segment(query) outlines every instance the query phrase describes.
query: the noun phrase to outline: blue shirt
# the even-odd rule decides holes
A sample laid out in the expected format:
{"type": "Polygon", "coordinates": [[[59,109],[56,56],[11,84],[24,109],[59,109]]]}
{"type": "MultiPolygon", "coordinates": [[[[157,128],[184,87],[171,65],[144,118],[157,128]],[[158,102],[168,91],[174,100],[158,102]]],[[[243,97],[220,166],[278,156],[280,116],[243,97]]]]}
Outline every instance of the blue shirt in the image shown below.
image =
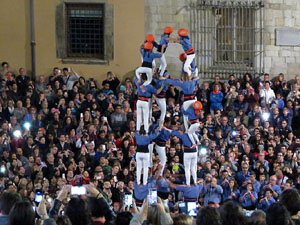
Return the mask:
{"type": "Polygon", "coordinates": [[[158,192],[162,192],[166,193],[170,192],[170,188],[168,182],[164,179],[158,179],[157,182],[157,190],[158,192]]]}
{"type": "Polygon", "coordinates": [[[250,178],[250,174],[249,170],[246,176],[245,174],[244,176],[243,171],[241,171],[237,173],[236,178],[238,185],[241,186],[244,182],[249,180],[250,178]]]}
{"type": "Polygon", "coordinates": [[[185,52],[189,50],[192,46],[188,36],[184,37],[183,36],[181,40],[180,38],[180,44],[182,45],[183,49],[185,52]]]}
{"type": "Polygon", "coordinates": [[[223,190],[221,186],[219,185],[218,185],[215,187],[211,187],[211,185],[206,185],[208,186],[204,186],[203,189],[202,193],[205,195],[204,202],[204,206],[207,206],[209,202],[220,203],[222,198],[223,190]]]}
{"type": "Polygon", "coordinates": [[[148,98],[152,96],[152,94],[157,94],[157,89],[150,84],[145,86],[144,87],[145,92],[142,91],[141,86],[144,84],[142,83],[138,83],[138,79],[136,77],[134,81],[137,87],[137,92],[139,97],[146,97],[148,98]]]}
{"type": "Polygon", "coordinates": [[[260,204],[259,202],[257,208],[262,210],[266,212],[269,207],[271,204],[276,202],[274,198],[272,196],[270,199],[266,201],[267,200],[263,200],[260,204]]]}
{"type": "Polygon", "coordinates": [[[232,198],[230,199],[237,201],[238,201],[238,200],[240,196],[240,191],[238,189],[232,190],[228,187],[227,188],[223,188],[223,194],[222,198],[223,196],[223,201],[227,200],[231,194],[232,193],[233,193],[237,196],[232,196],[232,198]]]}
{"type": "Polygon", "coordinates": [[[192,185],[189,187],[183,186],[181,185],[176,187],[176,190],[179,191],[183,192],[184,198],[187,199],[198,199],[200,193],[203,187],[203,185],[202,184],[198,184],[197,186],[192,185]]]}
{"type": "Polygon", "coordinates": [[[143,62],[153,63],[151,62],[156,58],[160,58],[162,55],[159,53],[153,53],[152,51],[148,50],[140,49],[140,53],[142,54],[143,62]]]}
{"type": "MultiPolygon", "coordinates": [[[[160,79],[153,78],[152,81],[154,81],[153,84],[153,86],[157,89],[161,88],[162,84],[165,83],[164,80],[160,80],[160,79]]],[[[166,93],[167,89],[168,91],[168,86],[170,85],[165,85],[161,92],[162,93],[166,93]]]]}
{"type": "Polygon", "coordinates": [[[142,200],[146,199],[149,192],[150,187],[151,188],[154,188],[156,183],[155,180],[154,180],[150,178],[149,180],[148,178],[148,182],[145,186],[143,185],[138,186],[135,180],[133,184],[134,186],[134,195],[135,199],[142,200]]]}
{"type": "MultiPolygon", "coordinates": [[[[246,208],[254,206],[255,208],[256,202],[258,197],[256,192],[255,191],[251,191],[251,194],[254,196],[255,200],[252,200],[250,194],[247,194],[244,199],[242,202],[240,197],[240,201],[242,205],[242,206],[246,208]]],[[[242,197],[247,191],[248,190],[244,190],[244,192],[243,190],[240,196],[242,197]]]]}
{"type": "Polygon", "coordinates": [[[170,40],[166,40],[167,37],[168,39],[168,35],[164,34],[161,38],[160,40],[160,44],[161,46],[165,45],[167,49],[169,41],[170,40]]]}
{"type": "Polygon", "coordinates": [[[196,85],[199,83],[200,79],[189,81],[182,81],[178,80],[166,79],[165,82],[167,84],[169,84],[180,87],[181,88],[183,93],[189,95],[193,94],[195,90],[196,85]]]}
{"type": "Polygon", "coordinates": [[[181,112],[185,115],[187,115],[189,120],[195,120],[200,118],[196,115],[195,110],[193,107],[190,107],[186,110],[185,111],[183,107],[181,107],[181,112]]]}
{"type": "MultiPolygon", "coordinates": [[[[170,132],[164,128],[162,128],[158,137],[156,138],[163,141],[168,141],[171,135],[171,132],[170,132]]],[[[149,133],[153,132],[151,131],[153,130],[157,128],[157,126],[158,128],[160,124],[158,123],[154,124],[149,127],[149,133]]]]}
{"type": "Polygon", "coordinates": [[[181,134],[179,133],[181,132],[176,131],[172,131],[171,135],[177,136],[182,142],[185,147],[192,147],[193,144],[192,143],[187,133],[181,134]]]}
{"type": "Polygon", "coordinates": [[[153,134],[152,133],[147,136],[143,135],[139,135],[137,131],[135,131],[136,144],[141,146],[148,145],[152,142],[151,141],[155,139],[160,133],[159,131],[158,131],[153,134]]]}

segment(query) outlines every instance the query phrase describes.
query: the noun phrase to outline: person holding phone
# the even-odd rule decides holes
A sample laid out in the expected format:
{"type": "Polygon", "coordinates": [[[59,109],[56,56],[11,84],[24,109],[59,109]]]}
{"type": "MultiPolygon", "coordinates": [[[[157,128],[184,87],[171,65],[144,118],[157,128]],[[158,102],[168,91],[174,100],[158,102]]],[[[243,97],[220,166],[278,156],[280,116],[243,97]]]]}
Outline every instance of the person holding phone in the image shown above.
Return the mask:
{"type": "Polygon", "coordinates": [[[136,142],[137,146],[136,152],[137,170],[136,169],[137,177],[137,184],[140,185],[141,181],[141,171],[143,168],[143,185],[146,185],[148,180],[148,172],[150,159],[150,155],[148,145],[156,138],[157,138],[160,133],[161,127],[160,127],[155,131],[156,132],[149,135],[147,135],[145,130],[143,128],[139,131],[135,131],[136,142]]]}
{"type": "Polygon", "coordinates": [[[66,86],[68,90],[72,90],[73,89],[73,85],[75,81],[76,81],[81,77],[71,68],[63,68],[63,81],[66,86]]]}

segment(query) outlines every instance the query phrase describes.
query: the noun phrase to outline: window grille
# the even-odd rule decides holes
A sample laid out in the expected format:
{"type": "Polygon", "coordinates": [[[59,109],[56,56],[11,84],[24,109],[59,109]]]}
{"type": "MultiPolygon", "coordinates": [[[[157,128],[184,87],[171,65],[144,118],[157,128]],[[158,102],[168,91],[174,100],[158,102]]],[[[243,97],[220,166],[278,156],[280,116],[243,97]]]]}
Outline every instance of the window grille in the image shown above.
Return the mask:
{"type": "Polygon", "coordinates": [[[242,77],[246,73],[250,73],[254,75],[258,75],[263,74],[264,67],[263,52],[263,2],[256,0],[226,1],[209,0],[199,0],[190,7],[191,37],[196,53],[196,62],[199,68],[200,74],[202,78],[213,78],[216,74],[220,75],[223,79],[228,78],[229,74],[234,74],[238,77],[242,77]]]}
{"type": "Polygon", "coordinates": [[[104,4],[66,4],[66,25],[67,39],[66,37],[67,45],[67,56],[72,58],[93,58],[104,59],[104,4]]]}

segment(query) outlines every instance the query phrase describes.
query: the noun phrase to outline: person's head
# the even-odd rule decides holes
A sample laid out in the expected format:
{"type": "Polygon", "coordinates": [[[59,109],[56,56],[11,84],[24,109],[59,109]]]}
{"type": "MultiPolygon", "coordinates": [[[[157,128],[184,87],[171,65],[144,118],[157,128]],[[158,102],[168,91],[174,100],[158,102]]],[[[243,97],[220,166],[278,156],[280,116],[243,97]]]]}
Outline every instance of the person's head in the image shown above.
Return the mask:
{"type": "Polygon", "coordinates": [[[0,198],[0,211],[1,215],[8,215],[11,209],[17,201],[21,200],[21,196],[18,193],[14,192],[10,192],[6,191],[8,192],[3,192],[0,198]]]}
{"type": "Polygon", "coordinates": [[[279,199],[279,202],[285,206],[290,213],[291,216],[297,215],[300,210],[300,196],[297,190],[293,189],[287,189],[282,192],[279,199]]]}
{"type": "Polygon", "coordinates": [[[287,209],[282,203],[277,202],[272,204],[271,204],[266,213],[266,219],[267,225],[289,225],[290,223],[290,215],[287,209]]]}
{"type": "Polygon", "coordinates": [[[242,207],[237,203],[233,201],[227,201],[221,206],[220,211],[222,221],[222,225],[243,225],[247,224],[247,220],[242,210],[242,207]]]}
{"type": "Polygon", "coordinates": [[[126,211],[125,212],[121,212],[117,214],[115,221],[115,225],[129,225],[132,218],[133,217],[131,213],[126,211]]]}
{"type": "Polygon", "coordinates": [[[221,219],[219,211],[215,208],[210,206],[206,206],[206,207],[201,208],[198,213],[197,216],[196,224],[199,225],[221,225],[221,219]]]}
{"type": "Polygon", "coordinates": [[[27,201],[22,200],[15,203],[15,204],[10,211],[9,216],[9,224],[12,225],[21,225],[19,224],[26,225],[34,225],[35,223],[35,214],[32,207],[31,203],[27,201]]]}
{"type": "Polygon", "coordinates": [[[254,225],[266,225],[266,216],[264,211],[260,210],[256,210],[251,214],[250,219],[250,223],[254,225]]]}
{"type": "Polygon", "coordinates": [[[71,199],[68,203],[65,211],[65,215],[67,215],[72,223],[72,225],[86,225],[90,224],[87,207],[85,201],[79,198],[71,198],[71,199]]]}
{"type": "Polygon", "coordinates": [[[157,205],[153,205],[148,208],[148,213],[147,220],[149,224],[157,225],[161,225],[161,219],[160,221],[161,216],[161,212],[157,205]]]}
{"type": "Polygon", "coordinates": [[[90,213],[93,221],[93,219],[105,218],[106,213],[107,215],[107,210],[105,206],[106,205],[101,204],[97,198],[91,197],[87,200],[88,210],[90,213]]]}
{"type": "Polygon", "coordinates": [[[193,223],[193,217],[189,216],[185,214],[179,214],[173,217],[173,225],[192,225],[193,223]]]}

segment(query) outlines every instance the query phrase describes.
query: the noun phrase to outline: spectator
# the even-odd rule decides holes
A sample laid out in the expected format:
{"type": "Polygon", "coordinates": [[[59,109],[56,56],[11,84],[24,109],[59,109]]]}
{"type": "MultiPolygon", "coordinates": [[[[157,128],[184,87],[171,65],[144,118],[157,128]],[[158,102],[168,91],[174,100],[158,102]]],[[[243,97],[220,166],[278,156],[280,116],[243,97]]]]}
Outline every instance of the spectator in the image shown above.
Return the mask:
{"type": "Polygon", "coordinates": [[[109,71],[108,73],[107,71],[107,79],[102,82],[102,86],[105,86],[105,84],[109,84],[110,89],[116,94],[117,93],[116,91],[120,83],[119,79],[117,78],[113,72],[109,71]]]}
{"type": "Polygon", "coordinates": [[[217,185],[217,180],[216,178],[212,178],[211,183],[204,186],[203,189],[202,193],[203,193],[205,197],[204,200],[204,206],[207,206],[209,203],[220,204],[221,202],[223,191],[222,187],[219,185],[217,185]]]}
{"type": "Polygon", "coordinates": [[[214,85],[213,90],[210,94],[210,103],[211,101],[210,112],[213,116],[214,114],[214,110],[219,109],[222,111],[223,111],[222,100],[223,102],[223,94],[220,89],[221,89],[220,85],[219,84],[215,84],[217,85],[214,85]]]}
{"type": "Polygon", "coordinates": [[[266,219],[267,225],[289,225],[291,222],[290,216],[288,211],[284,205],[280,203],[273,203],[268,209],[266,213],[266,219]]]}
{"type": "Polygon", "coordinates": [[[233,201],[228,201],[222,205],[220,209],[221,221],[222,219],[222,225],[245,225],[247,224],[247,220],[239,204],[233,201]]]}
{"type": "Polygon", "coordinates": [[[127,117],[126,117],[125,113],[122,112],[122,107],[121,105],[117,105],[115,108],[115,112],[111,114],[111,124],[113,131],[118,132],[120,132],[122,128],[124,128],[125,125],[127,121],[127,117]]]}
{"type": "Polygon", "coordinates": [[[17,201],[10,211],[9,216],[9,225],[18,225],[22,224],[27,225],[34,225],[35,223],[35,215],[31,204],[27,201],[19,201],[18,203],[17,201]]]}
{"type": "Polygon", "coordinates": [[[289,189],[282,192],[279,199],[279,202],[286,207],[290,214],[292,220],[295,225],[299,225],[300,224],[300,220],[298,215],[300,210],[300,197],[298,192],[294,189],[289,189]]]}
{"type": "Polygon", "coordinates": [[[21,200],[21,196],[18,193],[14,192],[10,192],[6,191],[1,194],[0,201],[0,224],[3,225],[8,225],[9,223],[9,216],[8,216],[11,210],[17,201],[21,200]]]}
{"type": "Polygon", "coordinates": [[[202,208],[198,211],[196,223],[198,225],[221,225],[221,219],[219,211],[215,208],[210,206],[206,206],[202,208]]]}

